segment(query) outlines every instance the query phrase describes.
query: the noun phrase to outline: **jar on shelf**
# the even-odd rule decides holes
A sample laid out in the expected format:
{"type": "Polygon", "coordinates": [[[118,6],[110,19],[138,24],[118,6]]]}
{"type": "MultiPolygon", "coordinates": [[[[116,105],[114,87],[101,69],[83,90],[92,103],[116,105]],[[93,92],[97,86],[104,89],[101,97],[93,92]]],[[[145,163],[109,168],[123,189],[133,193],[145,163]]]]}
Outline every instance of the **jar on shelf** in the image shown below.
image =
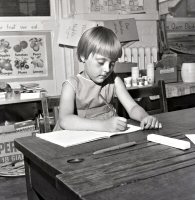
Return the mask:
{"type": "Polygon", "coordinates": [[[147,70],[148,84],[152,84],[150,85],[154,84],[154,64],[152,63],[148,63],[147,66],[147,70]]]}
{"type": "Polygon", "coordinates": [[[181,77],[184,83],[185,82],[195,82],[195,63],[183,63],[181,69],[181,77]]]}

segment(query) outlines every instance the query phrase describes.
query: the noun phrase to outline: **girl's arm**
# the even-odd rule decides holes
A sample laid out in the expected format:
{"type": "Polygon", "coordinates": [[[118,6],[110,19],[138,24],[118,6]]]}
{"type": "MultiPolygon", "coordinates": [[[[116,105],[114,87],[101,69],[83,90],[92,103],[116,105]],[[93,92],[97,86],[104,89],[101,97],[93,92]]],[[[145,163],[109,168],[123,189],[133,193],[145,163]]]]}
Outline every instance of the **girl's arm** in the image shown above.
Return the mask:
{"type": "Polygon", "coordinates": [[[75,99],[75,94],[74,90],[70,84],[69,83],[65,83],[62,88],[59,111],[59,124],[62,129],[75,130],[83,130],[104,131],[109,131],[111,132],[125,130],[126,126],[126,121],[124,118],[120,117],[114,117],[107,120],[98,120],[82,118],[74,114],[75,104],[74,105],[75,99]]]}
{"type": "Polygon", "coordinates": [[[116,94],[119,100],[131,118],[133,119],[141,122],[140,125],[142,129],[155,128],[159,128],[162,126],[155,117],[149,115],[142,107],[138,105],[132,97],[131,97],[124,84],[120,77],[117,76],[115,79],[115,82],[116,94]]]}

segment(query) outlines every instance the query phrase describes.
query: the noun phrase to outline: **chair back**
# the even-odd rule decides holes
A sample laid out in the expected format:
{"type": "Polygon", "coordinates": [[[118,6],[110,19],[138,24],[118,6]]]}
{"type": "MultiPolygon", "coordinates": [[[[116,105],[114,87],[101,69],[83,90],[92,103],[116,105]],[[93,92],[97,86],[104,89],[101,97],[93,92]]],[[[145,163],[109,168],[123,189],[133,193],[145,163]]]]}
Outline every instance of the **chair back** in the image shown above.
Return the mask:
{"type": "MultiPolygon", "coordinates": [[[[133,88],[128,90],[131,96],[136,100],[138,99],[138,104],[142,106],[148,113],[152,115],[155,114],[166,112],[168,111],[168,109],[166,95],[165,83],[164,80],[159,80],[158,83],[154,84],[153,86],[143,87],[139,87],[133,88]],[[155,101],[156,104],[153,107],[152,103],[155,101]]],[[[121,104],[119,102],[118,111],[119,115],[129,118],[127,113],[121,104]]]]}
{"type": "Polygon", "coordinates": [[[44,94],[42,95],[42,99],[41,101],[42,105],[43,123],[43,127],[45,134],[46,132],[50,132],[52,131],[52,127],[54,127],[58,119],[59,112],[60,96],[47,96],[44,94]]]}

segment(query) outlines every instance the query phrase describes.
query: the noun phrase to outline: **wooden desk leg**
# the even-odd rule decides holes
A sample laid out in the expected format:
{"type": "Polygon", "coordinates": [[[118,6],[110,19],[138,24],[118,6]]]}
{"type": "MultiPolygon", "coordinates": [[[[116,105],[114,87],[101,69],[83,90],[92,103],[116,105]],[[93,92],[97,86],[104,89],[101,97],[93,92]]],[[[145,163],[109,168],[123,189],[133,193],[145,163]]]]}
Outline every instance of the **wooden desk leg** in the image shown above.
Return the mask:
{"type": "Polygon", "coordinates": [[[27,192],[28,200],[41,200],[41,198],[39,198],[39,197],[33,189],[31,182],[31,174],[29,162],[24,156],[25,171],[26,175],[26,182],[27,192]]]}

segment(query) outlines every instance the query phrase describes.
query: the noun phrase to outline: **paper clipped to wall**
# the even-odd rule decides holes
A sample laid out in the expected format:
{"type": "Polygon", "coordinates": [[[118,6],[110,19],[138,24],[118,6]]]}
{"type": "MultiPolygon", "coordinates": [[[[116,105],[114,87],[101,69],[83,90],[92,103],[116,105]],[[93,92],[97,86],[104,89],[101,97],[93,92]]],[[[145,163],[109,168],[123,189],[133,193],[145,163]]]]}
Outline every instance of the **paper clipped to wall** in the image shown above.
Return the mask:
{"type": "Polygon", "coordinates": [[[93,21],[83,20],[74,19],[70,18],[72,19],[64,19],[60,21],[60,25],[58,39],[58,43],[67,46],[71,46],[76,47],[80,38],[85,31],[95,26],[97,26],[97,23],[93,21]]]}
{"type": "Polygon", "coordinates": [[[104,26],[112,30],[117,36],[121,43],[122,42],[127,42],[138,41],[139,39],[137,29],[136,22],[134,18],[115,20],[105,20],[101,22],[98,22],[98,23],[94,21],[84,20],[75,19],[71,18],[72,19],[64,19],[60,21],[60,25],[58,39],[58,43],[62,45],[74,47],[77,47],[79,39],[85,31],[91,28],[99,25],[100,26],[104,26]]]}
{"type": "Polygon", "coordinates": [[[129,19],[112,20],[107,20],[103,22],[104,26],[112,30],[117,36],[121,43],[122,42],[127,42],[138,41],[139,39],[137,29],[136,22],[134,18],[127,18],[129,19]]]}

